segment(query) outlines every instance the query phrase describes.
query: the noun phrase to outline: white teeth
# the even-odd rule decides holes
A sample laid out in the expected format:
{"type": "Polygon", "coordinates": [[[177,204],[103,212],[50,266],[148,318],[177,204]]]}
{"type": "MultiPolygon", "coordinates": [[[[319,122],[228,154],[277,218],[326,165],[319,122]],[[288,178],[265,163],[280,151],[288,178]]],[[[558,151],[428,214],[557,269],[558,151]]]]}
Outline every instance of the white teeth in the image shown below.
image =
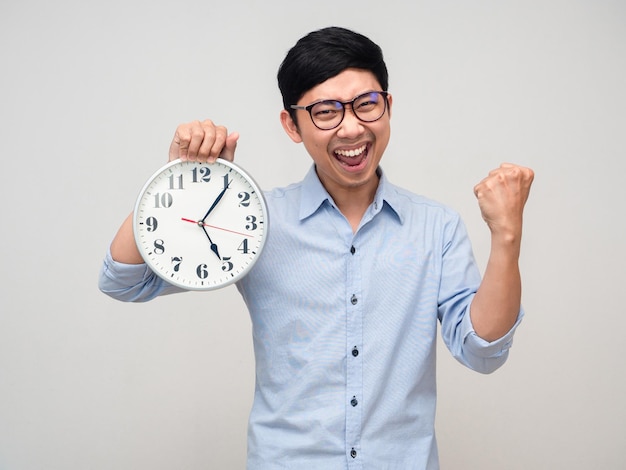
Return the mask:
{"type": "Polygon", "coordinates": [[[363,153],[366,149],[367,145],[365,145],[361,147],[362,148],[351,150],[337,150],[335,153],[338,155],[349,157],[353,157],[358,156],[363,153]]]}

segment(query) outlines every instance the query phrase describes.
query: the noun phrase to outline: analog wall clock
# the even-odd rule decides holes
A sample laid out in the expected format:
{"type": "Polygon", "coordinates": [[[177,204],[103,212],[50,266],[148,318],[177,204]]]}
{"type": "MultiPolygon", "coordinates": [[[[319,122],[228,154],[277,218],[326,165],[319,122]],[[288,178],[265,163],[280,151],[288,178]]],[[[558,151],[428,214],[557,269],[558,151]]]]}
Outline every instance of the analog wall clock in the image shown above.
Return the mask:
{"type": "Polygon", "coordinates": [[[165,165],[150,177],[139,194],[134,210],[133,229],[137,246],[144,260],[155,273],[170,283],[188,290],[210,290],[220,288],[235,282],[247,274],[261,254],[268,234],[269,222],[267,207],[262,192],[252,178],[241,167],[223,159],[219,159],[214,163],[204,163],[176,160],[165,165]]]}

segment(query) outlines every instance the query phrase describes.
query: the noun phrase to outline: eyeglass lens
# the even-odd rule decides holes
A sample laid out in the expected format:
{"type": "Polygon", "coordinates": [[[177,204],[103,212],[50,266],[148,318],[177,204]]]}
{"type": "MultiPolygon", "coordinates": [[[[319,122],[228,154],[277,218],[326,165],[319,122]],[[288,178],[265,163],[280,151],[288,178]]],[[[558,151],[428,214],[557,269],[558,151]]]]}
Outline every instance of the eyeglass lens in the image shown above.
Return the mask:
{"type": "MultiPolygon", "coordinates": [[[[352,102],[346,103],[351,105],[353,111],[358,118],[363,121],[368,122],[376,121],[384,114],[386,107],[386,103],[385,98],[381,92],[369,92],[355,98],[352,102]]],[[[322,129],[331,129],[338,126],[343,119],[345,112],[345,107],[344,103],[334,100],[326,100],[315,104],[310,110],[310,114],[315,125],[322,129]]]]}

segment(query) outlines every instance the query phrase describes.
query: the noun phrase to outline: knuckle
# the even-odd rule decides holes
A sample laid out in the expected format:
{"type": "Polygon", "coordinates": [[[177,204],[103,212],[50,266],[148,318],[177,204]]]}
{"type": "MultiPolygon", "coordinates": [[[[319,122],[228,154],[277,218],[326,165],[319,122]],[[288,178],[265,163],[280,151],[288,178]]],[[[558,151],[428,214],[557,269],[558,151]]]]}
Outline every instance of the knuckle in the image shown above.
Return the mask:
{"type": "Polygon", "coordinates": [[[205,132],[204,131],[201,127],[195,126],[190,129],[190,135],[193,137],[204,136],[205,132]]]}
{"type": "Polygon", "coordinates": [[[518,167],[512,167],[509,171],[509,176],[514,179],[519,179],[523,177],[523,174],[520,168],[518,167]]]}

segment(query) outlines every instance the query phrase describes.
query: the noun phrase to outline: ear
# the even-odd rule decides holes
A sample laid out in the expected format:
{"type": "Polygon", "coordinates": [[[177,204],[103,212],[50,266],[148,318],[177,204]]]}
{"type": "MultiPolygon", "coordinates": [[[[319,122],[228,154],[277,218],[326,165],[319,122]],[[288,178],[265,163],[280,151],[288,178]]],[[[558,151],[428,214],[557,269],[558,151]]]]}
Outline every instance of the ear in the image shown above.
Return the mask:
{"type": "Polygon", "coordinates": [[[292,140],[296,143],[301,143],[302,141],[299,131],[296,125],[288,111],[283,109],[280,113],[280,120],[284,130],[292,140]]]}
{"type": "Polygon", "coordinates": [[[389,118],[391,118],[391,114],[392,108],[393,98],[391,94],[388,94],[387,97],[388,104],[388,108],[389,118]]]}

